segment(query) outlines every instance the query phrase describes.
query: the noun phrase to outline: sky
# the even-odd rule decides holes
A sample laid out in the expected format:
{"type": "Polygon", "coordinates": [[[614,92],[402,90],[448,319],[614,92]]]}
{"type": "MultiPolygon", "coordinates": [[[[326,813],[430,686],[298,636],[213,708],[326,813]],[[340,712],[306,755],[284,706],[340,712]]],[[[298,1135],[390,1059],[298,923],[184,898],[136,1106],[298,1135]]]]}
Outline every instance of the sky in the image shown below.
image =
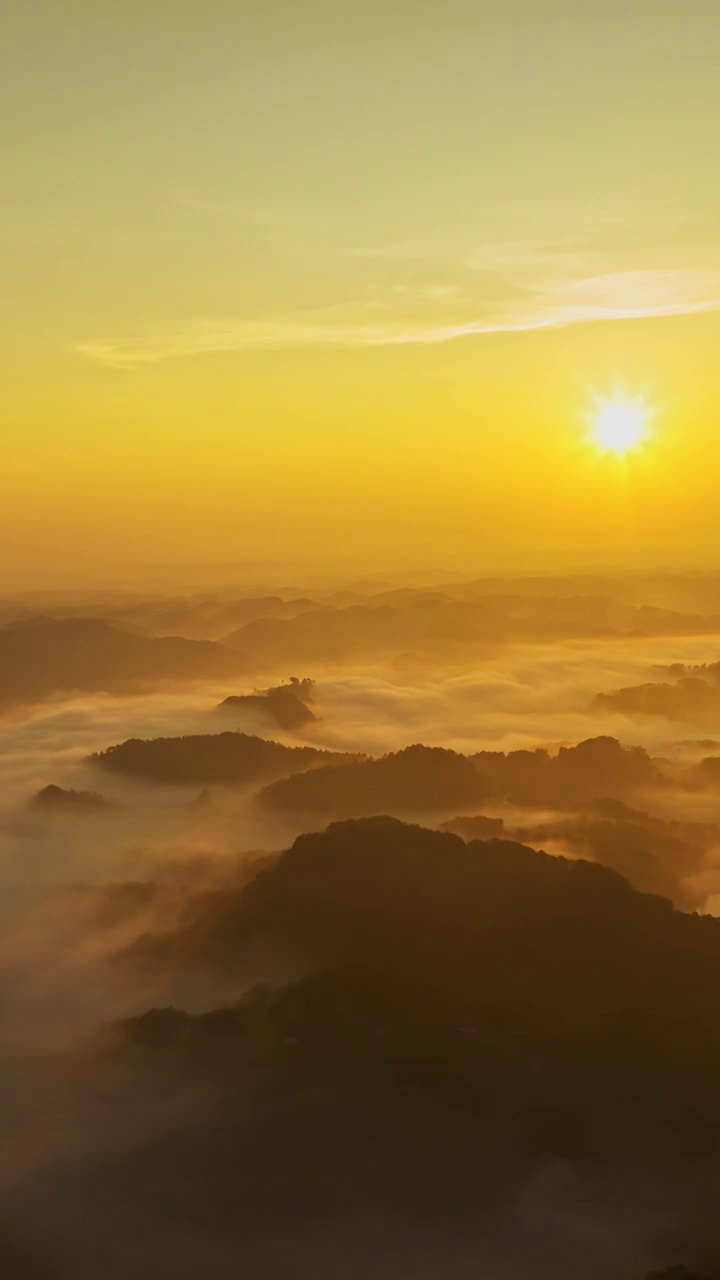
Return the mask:
{"type": "Polygon", "coordinates": [[[191,2],[10,0],[3,20],[2,378],[5,404],[0,492],[1,586],[133,581],[149,574],[197,578],[235,564],[351,564],[371,570],[408,564],[468,569],[667,564],[716,565],[720,304],[720,19],[716,0],[250,0],[191,2]],[[638,395],[656,411],[647,442],[619,458],[589,441],[588,416],[598,397],[638,395]]]}

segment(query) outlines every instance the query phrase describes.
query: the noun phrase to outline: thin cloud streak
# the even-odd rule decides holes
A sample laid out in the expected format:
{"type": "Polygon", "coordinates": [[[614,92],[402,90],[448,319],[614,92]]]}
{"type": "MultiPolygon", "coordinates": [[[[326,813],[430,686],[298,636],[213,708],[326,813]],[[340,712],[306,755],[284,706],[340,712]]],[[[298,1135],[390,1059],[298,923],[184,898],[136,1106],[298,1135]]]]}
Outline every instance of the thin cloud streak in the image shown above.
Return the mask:
{"type": "Polygon", "coordinates": [[[74,352],[109,366],[129,368],[187,357],[245,351],[277,350],[301,347],[354,349],[412,345],[437,345],[465,337],[538,330],[592,322],[664,317],[720,310],[720,273],[696,271],[654,271],[644,270],[609,273],[578,279],[557,280],[526,289],[526,299],[504,307],[500,305],[487,317],[429,323],[427,319],[393,320],[387,313],[387,307],[377,307],[383,318],[355,321],[333,309],[260,320],[240,318],[221,321],[204,319],[124,341],[89,341],[75,344],[74,352]]]}

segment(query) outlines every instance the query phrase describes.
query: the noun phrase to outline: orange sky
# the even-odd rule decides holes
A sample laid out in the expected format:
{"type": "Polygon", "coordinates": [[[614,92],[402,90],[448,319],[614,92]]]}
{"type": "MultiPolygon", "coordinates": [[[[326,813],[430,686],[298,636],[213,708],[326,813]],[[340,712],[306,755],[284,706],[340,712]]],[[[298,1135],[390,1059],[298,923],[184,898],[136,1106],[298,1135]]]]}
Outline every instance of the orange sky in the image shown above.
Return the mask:
{"type": "Polygon", "coordinates": [[[569,0],[397,5],[270,0],[261,5],[179,3],[172,14],[154,3],[77,4],[69,16],[52,3],[9,4],[11,68],[3,89],[12,138],[6,169],[3,366],[5,401],[0,529],[5,546],[0,585],[215,573],[244,561],[364,565],[369,571],[405,564],[491,567],[716,562],[720,274],[718,149],[720,32],[714,0],[605,2],[591,13],[569,0]],[[658,408],[651,440],[620,459],[587,442],[589,406],[621,387],[658,408]]]}

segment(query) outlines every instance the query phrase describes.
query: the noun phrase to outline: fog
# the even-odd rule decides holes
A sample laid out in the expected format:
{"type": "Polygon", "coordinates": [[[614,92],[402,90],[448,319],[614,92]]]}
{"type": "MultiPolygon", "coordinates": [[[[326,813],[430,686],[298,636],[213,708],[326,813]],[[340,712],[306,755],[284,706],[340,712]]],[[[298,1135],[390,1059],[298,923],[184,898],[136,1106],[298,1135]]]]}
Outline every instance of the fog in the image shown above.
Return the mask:
{"type": "MultiPolygon", "coordinates": [[[[0,1269],[10,1277],[178,1276],[247,1274],[334,1276],[568,1276],[644,1277],[648,1268],[678,1261],[713,1266],[710,1217],[697,1207],[716,1178],[710,1153],[686,1152],[684,1182],[673,1159],[650,1174],[639,1142],[624,1153],[591,1144],[576,1156],[564,1127],[563,1145],[528,1135],[514,1099],[504,1119],[489,1127],[458,1085],[428,1092],[402,1068],[368,1059],[366,1047],[306,1043],[307,1031],[275,1033],[296,986],[353,954],[315,955],[302,916],[307,888],[254,936],[260,909],[294,840],[335,820],[387,815],[415,825],[401,830],[447,830],[476,841],[469,819],[496,819],[472,848],[503,859],[520,846],[612,869],[637,890],[670,900],[679,911],[720,914],[720,803],[712,758],[720,755],[720,729],[709,698],[702,715],[676,698],[669,715],[626,692],[650,684],[680,689],[720,659],[720,631],[708,627],[718,593],[678,581],[660,606],[656,588],[616,579],[602,614],[616,622],[578,634],[579,603],[558,607],[564,583],[522,583],[502,616],[524,620],[486,644],[447,636],[445,606],[423,588],[337,586],[311,601],[292,588],[271,588],[268,599],[302,601],[302,608],[269,605],[268,624],[292,627],[316,605],[328,619],[363,601],[361,657],[343,618],[325,660],[311,660],[307,631],[296,663],[244,647],[242,670],[218,677],[225,649],[208,650],[212,676],[185,660],[182,632],[172,644],[174,673],[158,676],[143,646],[124,647],[125,627],[153,629],[170,612],[189,638],[240,615],[240,604],[145,599],[131,620],[108,615],[107,600],[82,597],[82,624],[55,641],[73,608],[69,600],[6,602],[9,628],[31,626],[36,604],[49,615],[25,655],[14,631],[9,643],[21,696],[0,668],[0,920],[0,1051],[7,1146],[0,1167],[8,1207],[0,1224],[0,1269]],[[292,675],[312,714],[294,730],[284,729],[263,690],[284,688],[292,675]],[[662,620],[663,634],[639,634],[617,610],[690,604],[697,613],[662,620]],[[242,1046],[202,1021],[211,1010],[240,1009],[242,1046]],[[184,1010],[177,1028],[142,1022],[149,1009],[184,1010]],[[153,773],[129,740],[158,740],[153,773]],[[666,1238],[663,1198],[677,1216],[680,1244],[666,1238]],[[426,638],[407,651],[408,610],[426,638]],[[85,662],[82,651],[99,635],[103,661],[85,662]],[[55,653],[51,688],[38,654],[55,653]],[[633,1187],[623,1208],[619,1172],[633,1187]],[[439,1162],[449,1180],[444,1192],[433,1168],[439,1162]],[[382,610],[381,632],[366,610],[382,610]],[[300,1155],[318,1142],[314,1164],[300,1155]]],[[[237,589],[251,629],[263,625],[263,605],[237,589]]],[[[342,858],[355,848],[352,823],[336,828],[342,858]]],[[[485,593],[457,582],[444,593],[457,600],[485,593]]],[[[358,827],[371,859],[374,827],[358,827]]]]}

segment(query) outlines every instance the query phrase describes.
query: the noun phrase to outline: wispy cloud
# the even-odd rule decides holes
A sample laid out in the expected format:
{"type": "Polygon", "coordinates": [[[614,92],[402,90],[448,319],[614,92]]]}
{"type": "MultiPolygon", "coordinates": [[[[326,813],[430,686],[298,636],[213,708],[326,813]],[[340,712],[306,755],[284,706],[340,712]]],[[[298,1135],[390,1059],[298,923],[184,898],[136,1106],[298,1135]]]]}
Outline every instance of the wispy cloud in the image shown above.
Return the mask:
{"type": "Polygon", "coordinates": [[[222,319],[202,318],[117,341],[87,341],[75,344],[76,353],[119,369],[202,355],[290,348],[361,348],[443,343],[474,335],[527,331],[583,323],[668,316],[720,310],[720,272],[636,270],[573,278],[561,276],[516,289],[512,300],[488,306],[459,299],[456,290],[443,287],[421,291],[424,305],[413,316],[401,318],[393,314],[392,289],[388,290],[388,300],[373,307],[336,308],[274,316],[259,320],[243,317],[222,319]]]}
{"type": "Polygon", "coordinates": [[[638,270],[600,274],[586,278],[564,280],[545,287],[542,305],[555,310],[554,323],[558,324],[687,314],[720,309],[720,272],[693,270],[638,270]]]}

